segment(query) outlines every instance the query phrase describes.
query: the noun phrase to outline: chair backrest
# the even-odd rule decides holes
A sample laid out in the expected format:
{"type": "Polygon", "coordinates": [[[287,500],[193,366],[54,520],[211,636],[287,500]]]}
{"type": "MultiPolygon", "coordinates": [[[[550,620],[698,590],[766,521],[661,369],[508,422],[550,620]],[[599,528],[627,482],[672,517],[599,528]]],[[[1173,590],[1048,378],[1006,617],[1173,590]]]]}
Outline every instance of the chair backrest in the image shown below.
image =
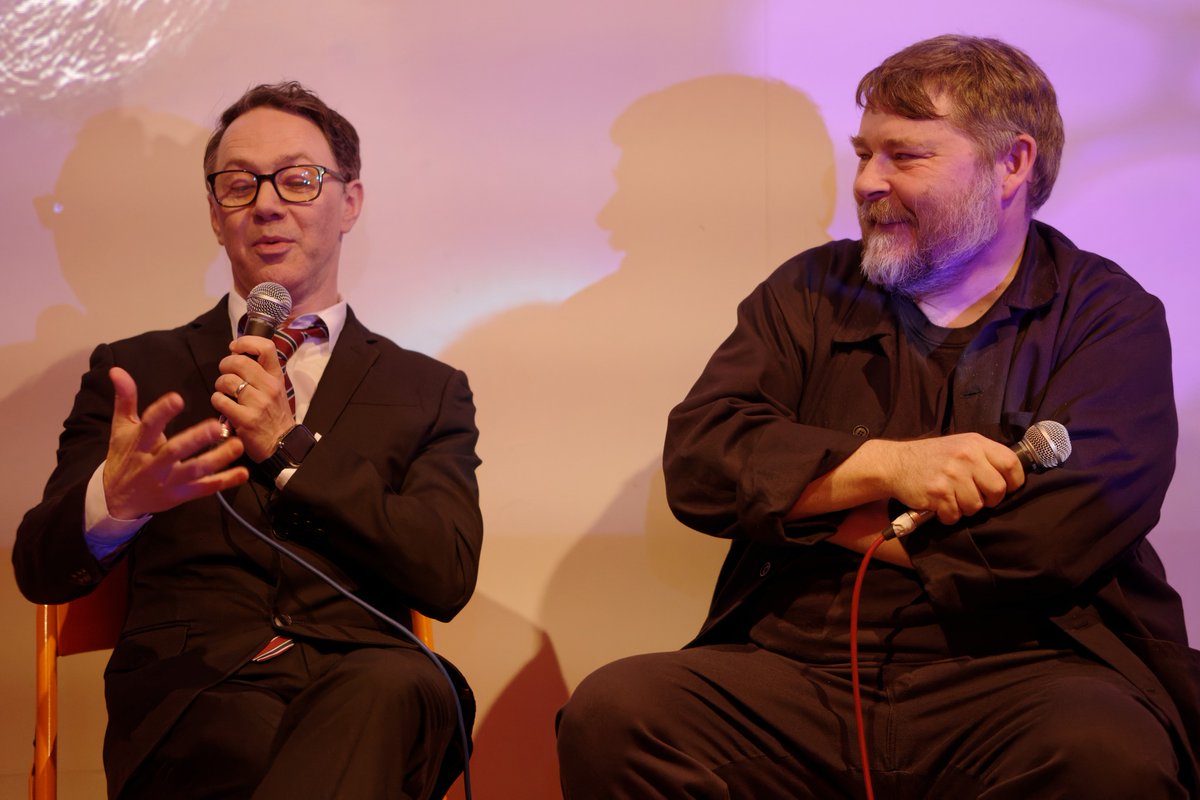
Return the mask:
{"type": "MultiPolygon", "coordinates": [[[[126,563],[123,559],[93,592],[68,604],[36,606],[36,715],[33,762],[29,782],[29,797],[33,800],[57,800],[57,658],[63,656],[115,647],[125,617],[128,585],[126,563]]],[[[414,611],[412,615],[412,631],[428,648],[433,649],[432,620],[414,611]]]]}

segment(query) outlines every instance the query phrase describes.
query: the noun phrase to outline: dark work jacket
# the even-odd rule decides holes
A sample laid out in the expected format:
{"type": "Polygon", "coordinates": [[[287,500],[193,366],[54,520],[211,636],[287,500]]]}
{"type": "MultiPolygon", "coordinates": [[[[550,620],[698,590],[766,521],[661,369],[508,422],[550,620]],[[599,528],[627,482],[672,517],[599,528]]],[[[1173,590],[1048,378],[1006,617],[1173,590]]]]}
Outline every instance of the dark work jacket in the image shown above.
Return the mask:
{"type": "MultiPolygon", "coordinates": [[[[269,531],[355,593],[397,621],[408,622],[411,609],[447,621],[465,605],[475,586],[482,536],[476,477],[474,408],[465,375],[437,361],[403,349],[366,329],[350,311],[307,413],[304,424],[322,437],[281,492],[253,482],[226,492],[237,512],[261,530],[269,531]]],[[[122,554],[130,566],[129,613],[105,674],[109,721],[105,742],[105,767],[112,797],[197,693],[228,677],[276,633],[333,641],[412,647],[389,627],[247,533],[211,496],[154,515],[122,554]]],[[[86,547],[81,528],[86,484],[106,455],[114,399],[108,371],[114,365],[128,370],[138,384],[139,409],[168,391],[180,392],[187,407],[168,427],[168,436],[215,414],[209,400],[231,338],[225,300],[191,323],[173,330],[152,332],[96,348],[61,437],[57,465],[40,504],[28,512],[18,530],[13,557],[18,585],[33,602],[62,603],[94,590],[112,565],[98,563],[86,547]]],[[[464,683],[460,692],[473,716],[473,704],[464,683]]]]}
{"type": "MultiPolygon", "coordinates": [[[[929,603],[947,621],[1007,613],[1041,619],[1065,633],[1077,647],[1120,671],[1166,716],[1194,788],[1200,728],[1200,654],[1188,648],[1181,603],[1146,536],[1155,525],[1174,467],[1177,435],[1167,326],[1161,303],[1112,262],[1082,251],[1051,227],[1034,221],[1017,275],[987,316],[953,372],[951,432],[977,432],[1001,442],[1016,442],[1032,422],[1055,419],[1068,429],[1074,452],[1062,467],[1034,475],[999,505],[948,527],[934,521],[904,542],[929,603]]],[[[736,329],[714,354],[690,394],[670,415],[664,457],[668,499],[678,519],[699,531],[733,540],[719,577],[708,617],[694,644],[744,636],[754,621],[736,613],[757,589],[804,558],[806,550],[833,534],[844,513],[787,522],[783,519],[807,484],[847,459],[867,437],[901,439],[930,434],[891,413],[919,354],[905,343],[895,299],[860,275],[861,243],[841,240],[807,251],[782,265],[740,305],[736,329]]]]}

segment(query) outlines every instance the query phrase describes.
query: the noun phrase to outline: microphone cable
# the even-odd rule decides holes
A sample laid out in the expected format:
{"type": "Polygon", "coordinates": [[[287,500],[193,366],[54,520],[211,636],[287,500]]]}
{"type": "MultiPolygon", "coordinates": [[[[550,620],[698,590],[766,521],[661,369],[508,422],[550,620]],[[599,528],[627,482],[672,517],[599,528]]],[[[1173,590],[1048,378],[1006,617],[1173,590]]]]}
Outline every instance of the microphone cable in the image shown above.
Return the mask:
{"type": "Polygon", "coordinates": [[[881,533],[866,550],[857,573],[852,593],[850,617],[850,652],[852,684],[856,729],[863,774],[863,781],[866,800],[874,800],[862,704],[858,652],[858,623],[861,592],[867,570],[874,553],[887,540],[881,533]]]}
{"type": "MultiPolygon", "coordinates": [[[[862,766],[866,800],[874,800],[872,787],[862,706],[858,649],[858,621],[862,587],[869,564],[875,552],[886,541],[906,536],[936,515],[930,510],[907,510],[886,526],[866,550],[858,571],[851,597],[850,645],[852,688],[858,741],[862,766]]],[[[1010,447],[1019,458],[1024,471],[1037,473],[1060,466],[1072,453],[1072,443],[1067,430],[1059,421],[1043,420],[1032,425],[1026,430],[1021,440],[1010,447]]]]}
{"type": "MultiPolygon", "coordinates": [[[[221,492],[217,492],[216,496],[221,506],[251,534],[319,579],[337,592],[369,613],[389,625],[419,648],[435,665],[449,686],[454,700],[458,732],[463,753],[463,780],[466,800],[472,800],[469,765],[470,757],[469,739],[458,688],[440,660],[410,629],[360,598],[312,563],[278,543],[273,538],[259,530],[232,508],[221,492]]],[[[284,286],[273,282],[263,282],[255,286],[247,296],[247,325],[245,333],[271,338],[275,330],[282,325],[292,311],[293,305],[290,293],[284,286]]],[[[262,511],[262,499],[256,490],[255,496],[262,511]]],[[[221,420],[228,434],[229,428],[223,416],[221,420]]]]}
{"type": "Polygon", "coordinates": [[[239,523],[254,536],[313,575],[350,601],[390,626],[418,647],[436,666],[450,687],[455,706],[457,727],[463,754],[463,781],[465,800],[472,800],[472,794],[469,762],[471,753],[463,709],[456,685],[440,659],[404,625],[360,598],[318,567],[274,540],[267,534],[259,530],[235,510],[220,491],[214,494],[223,508],[239,523]]]}

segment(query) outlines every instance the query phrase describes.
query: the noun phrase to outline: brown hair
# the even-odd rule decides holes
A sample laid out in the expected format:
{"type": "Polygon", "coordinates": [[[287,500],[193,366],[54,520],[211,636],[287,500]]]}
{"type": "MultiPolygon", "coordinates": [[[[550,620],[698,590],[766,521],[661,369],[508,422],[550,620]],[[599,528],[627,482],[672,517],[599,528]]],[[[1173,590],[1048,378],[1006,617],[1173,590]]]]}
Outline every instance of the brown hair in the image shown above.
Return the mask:
{"type": "Polygon", "coordinates": [[[269,107],[300,116],[314,123],[324,135],[337,162],[336,167],[350,180],[358,179],[361,167],[358,135],[352,124],[323,101],[312,91],[295,81],[274,84],[261,84],[248,90],[222,113],[217,127],[209,139],[204,156],[205,173],[211,173],[215,167],[217,151],[224,134],[234,120],[251,110],[260,107],[269,107]]]}
{"type": "Polygon", "coordinates": [[[1024,52],[999,40],[958,35],[945,35],[918,42],[887,58],[864,76],[857,87],[856,102],[860,108],[895,114],[910,119],[939,119],[932,99],[944,95],[951,103],[947,119],[980,144],[982,154],[992,159],[998,158],[1011,147],[1015,135],[1022,133],[1032,136],[1039,147],[1029,183],[1028,202],[1030,214],[1042,206],[1048,198],[1058,173],[1064,141],[1063,127],[1053,86],[1042,70],[1024,52]]]}

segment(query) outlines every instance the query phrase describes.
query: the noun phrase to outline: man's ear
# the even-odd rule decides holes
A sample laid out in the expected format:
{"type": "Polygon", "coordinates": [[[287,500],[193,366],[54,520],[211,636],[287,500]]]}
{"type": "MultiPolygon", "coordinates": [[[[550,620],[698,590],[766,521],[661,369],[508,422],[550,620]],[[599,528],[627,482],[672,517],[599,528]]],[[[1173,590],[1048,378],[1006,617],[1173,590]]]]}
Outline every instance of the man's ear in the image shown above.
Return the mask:
{"type": "Polygon", "coordinates": [[[1006,202],[1011,201],[1022,187],[1027,185],[1031,179],[1032,171],[1038,152],[1036,140],[1028,134],[1020,133],[1007,152],[999,159],[998,164],[1001,171],[1002,187],[1002,199],[1006,202]]]}
{"type": "Polygon", "coordinates": [[[221,212],[217,204],[210,194],[208,197],[208,204],[210,215],[210,223],[219,245],[223,247],[225,244],[221,228],[219,216],[221,212]]]}
{"type": "Polygon", "coordinates": [[[361,180],[356,179],[345,184],[343,212],[341,230],[342,234],[348,233],[354,226],[362,210],[364,198],[364,188],[361,180]]]}

